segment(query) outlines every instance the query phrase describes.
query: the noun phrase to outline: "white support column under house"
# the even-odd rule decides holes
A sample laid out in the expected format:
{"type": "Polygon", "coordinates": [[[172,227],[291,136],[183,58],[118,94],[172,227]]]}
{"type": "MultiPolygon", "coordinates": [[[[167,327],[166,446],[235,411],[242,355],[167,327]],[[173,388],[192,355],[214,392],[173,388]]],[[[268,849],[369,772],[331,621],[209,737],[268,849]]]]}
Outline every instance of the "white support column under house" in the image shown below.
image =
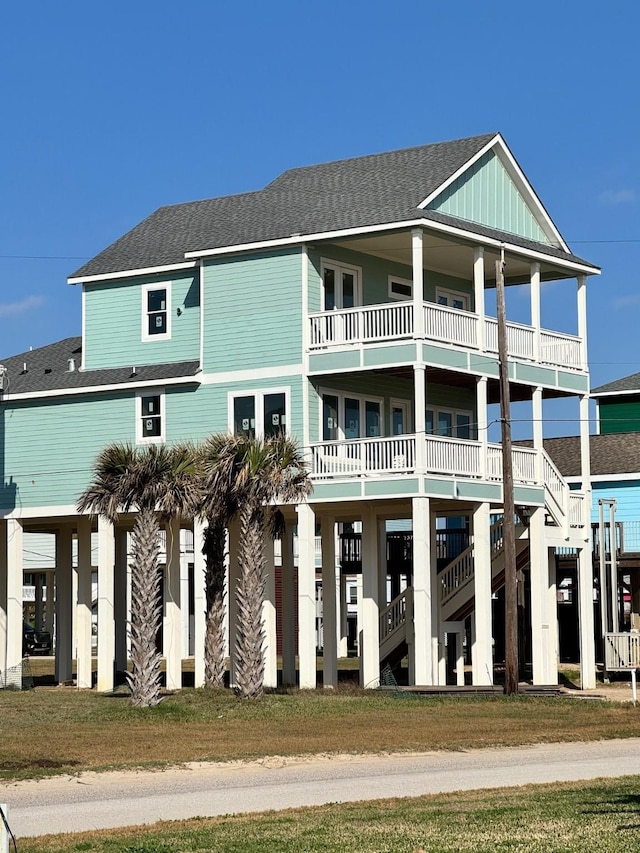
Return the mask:
{"type": "Polygon", "coordinates": [[[555,646],[552,635],[551,622],[557,620],[555,609],[550,613],[549,578],[549,560],[548,549],[545,538],[545,507],[539,507],[532,510],[529,523],[530,553],[530,580],[533,683],[537,685],[546,685],[557,684],[558,675],[555,660],[555,646]]]}
{"type": "Polygon", "coordinates": [[[306,502],[297,507],[298,521],[298,637],[299,683],[300,689],[316,689],[316,608],[315,559],[315,512],[306,502]]]}
{"type": "Polygon", "coordinates": [[[278,683],[277,656],[276,605],[275,563],[274,556],[274,539],[266,533],[264,541],[265,564],[264,569],[264,593],[262,609],[262,622],[265,639],[263,650],[264,660],[264,677],[263,684],[265,688],[276,688],[278,683]]]}
{"type": "Polygon", "coordinates": [[[472,527],[473,532],[474,584],[475,606],[473,615],[472,682],[474,686],[489,685],[493,684],[493,647],[492,624],[492,562],[490,534],[490,503],[484,502],[476,505],[473,512],[472,527]]]}
{"type": "Polygon", "coordinates": [[[114,603],[115,635],[115,663],[116,671],[123,671],[127,670],[130,648],[130,640],[129,631],[131,616],[131,591],[129,557],[128,553],[129,543],[129,532],[126,526],[116,526],[115,533],[114,603]]]}
{"type": "Polygon", "coordinates": [[[197,689],[205,685],[205,658],[204,654],[206,626],[206,593],[205,589],[206,579],[206,563],[203,548],[206,523],[199,517],[195,517],[193,524],[193,537],[194,549],[193,560],[194,566],[193,575],[194,593],[193,647],[194,665],[194,685],[197,689]]]}
{"type": "MultiPolygon", "coordinates": [[[[115,674],[115,624],[114,601],[115,547],[114,525],[105,518],[99,515],[98,522],[98,651],[97,674],[97,690],[101,692],[113,690],[115,674]]],[[[46,595],[49,601],[49,588],[46,595]]]]}
{"type": "Polygon", "coordinates": [[[7,550],[7,521],[0,518],[0,689],[4,684],[4,674],[6,667],[7,633],[7,573],[8,569],[7,550]]]}
{"type": "Polygon", "coordinates": [[[379,575],[378,532],[375,507],[364,504],[362,511],[362,535],[361,543],[362,565],[362,633],[360,648],[360,686],[366,688],[375,688],[379,687],[380,671],[379,594],[379,575]]]}
{"type": "Polygon", "coordinates": [[[77,687],[81,689],[87,689],[92,687],[92,583],[91,544],[92,522],[89,516],[80,516],[77,521],[77,566],[75,570],[77,575],[76,626],[76,679],[77,687]]]}
{"type": "Polygon", "coordinates": [[[163,624],[163,651],[166,669],[166,687],[170,690],[181,689],[182,685],[181,611],[180,592],[180,519],[172,519],[166,526],[166,567],[164,591],[165,610],[163,624]]]}
{"type": "Polygon", "coordinates": [[[55,613],[55,681],[59,684],[72,681],[72,668],[73,650],[72,646],[73,626],[72,552],[72,528],[67,524],[58,529],[56,536],[55,613]]]}
{"type": "MultiPolygon", "coordinates": [[[[6,590],[6,646],[4,668],[8,678],[13,667],[19,670],[22,658],[23,608],[23,529],[22,522],[16,519],[7,519],[7,542],[6,553],[7,557],[6,590]]],[[[18,674],[21,680],[21,670],[18,674]]],[[[22,686],[20,681],[17,686],[22,686]]]]}
{"type": "Polygon", "coordinates": [[[425,497],[413,497],[412,502],[413,559],[413,630],[409,645],[409,680],[412,685],[428,686],[434,683],[431,654],[432,634],[432,600],[431,577],[431,542],[430,499],[425,497]]]}
{"type": "Polygon", "coordinates": [[[596,674],[594,628],[593,587],[593,565],[591,547],[586,546],[578,550],[578,583],[579,605],[579,635],[581,674],[581,689],[587,689],[596,688],[596,674]]]}

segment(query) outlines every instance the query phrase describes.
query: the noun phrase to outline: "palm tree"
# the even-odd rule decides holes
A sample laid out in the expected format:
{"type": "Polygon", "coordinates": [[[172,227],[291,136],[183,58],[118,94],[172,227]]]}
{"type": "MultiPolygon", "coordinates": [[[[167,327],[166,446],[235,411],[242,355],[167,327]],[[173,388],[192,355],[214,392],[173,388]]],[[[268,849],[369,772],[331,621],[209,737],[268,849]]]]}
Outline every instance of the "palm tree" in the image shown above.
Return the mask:
{"type": "Polygon", "coordinates": [[[137,511],[132,537],[131,568],[131,614],[130,627],[132,672],[127,674],[132,704],[138,707],[154,706],[160,701],[160,654],[156,648],[156,636],[160,626],[161,611],[159,557],[160,518],[168,519],[184,515],[194,515],[200,500],[200,493],[195,475],[195,448],[186,444],[170,447],[152,444],[139,448],[126,444],[111,444],[101,452],[94,463],[94,479],[78,500],[78,511],[101,514],[115,524],[120,512],[137,511]]]}
{"type": "Polygon", "coordinates": [[[295,441],[282,434],[262,439],[244,436],[227,436],[224,441],[219,437],[218,455],[215,463],[209,466],[205,487],[208,495],[217,496],[226,495],[228,499],[229,517],[237,511],[240,523],[238,557],[240,574],[236,592],[238,619],[236,642],[236,680],[240,695],[244,698],[259,698],[263,695],[264,672],[264,630],[262,620],[265,578],[264,536],[278,518],[278,512],[274,505],[276,501],[283,503],[300,501],[309,495],[311,488],[307,465],[295,441]]]}

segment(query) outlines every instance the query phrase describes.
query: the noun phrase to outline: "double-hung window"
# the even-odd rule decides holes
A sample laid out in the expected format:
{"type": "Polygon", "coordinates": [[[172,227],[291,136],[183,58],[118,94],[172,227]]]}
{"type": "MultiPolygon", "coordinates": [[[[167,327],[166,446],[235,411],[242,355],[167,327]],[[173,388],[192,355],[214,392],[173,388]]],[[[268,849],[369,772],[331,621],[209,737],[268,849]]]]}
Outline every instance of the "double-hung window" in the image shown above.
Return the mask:
{"type": "Polygon", "coordinates": [[[230,429],[236,435],[256,436],[256,435],[268,437],[287,431],[287,403],[288,391],[285,389],[279,390],[259,391],[234,394],[230,395],[230,429]]]}
{"type": "Polygon", "coordinates": [[[140,392],[136,396],[136,438],[138,443],[146,443],[161,442],[165,440],[165,398],[163,392],[154,390],[140,392]]]}
{"type": "Polygon", "coordinates": [[[142,340],[147,341],[167,339],[171,337],[171,283],[167,282],[161,285],[155,284],[144,285],[142,289],[142,340]]]}

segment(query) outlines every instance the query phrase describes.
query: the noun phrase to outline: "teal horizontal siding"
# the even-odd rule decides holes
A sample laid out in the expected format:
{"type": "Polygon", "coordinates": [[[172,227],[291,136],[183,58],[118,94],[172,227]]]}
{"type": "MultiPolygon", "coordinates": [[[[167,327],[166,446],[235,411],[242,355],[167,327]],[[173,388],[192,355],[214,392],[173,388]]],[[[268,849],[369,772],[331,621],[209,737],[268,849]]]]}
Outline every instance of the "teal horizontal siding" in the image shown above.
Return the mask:
{"type": "Polygon", "coordinates": [[[157,363],[171,363],[198,359],[200,347],[200,316],[198,272],[190,271],[159,276],[85,285],[85,318],[84,363],[86,369],[133,366],[157,363]],[[156,284],[160,287],[171,281],[171,339],[142,341],[142,287],[147,284],[156,284]]]}
{"type": "Polygon", "coordinates": [[[204,370],[208,372],[243,370],[260,367],[300,364],[302,356],[302,265],[300,248],[278,252],[253,254],[211,261],[207,263],[204,274],[204,315],[205,337],[204,370]]]}

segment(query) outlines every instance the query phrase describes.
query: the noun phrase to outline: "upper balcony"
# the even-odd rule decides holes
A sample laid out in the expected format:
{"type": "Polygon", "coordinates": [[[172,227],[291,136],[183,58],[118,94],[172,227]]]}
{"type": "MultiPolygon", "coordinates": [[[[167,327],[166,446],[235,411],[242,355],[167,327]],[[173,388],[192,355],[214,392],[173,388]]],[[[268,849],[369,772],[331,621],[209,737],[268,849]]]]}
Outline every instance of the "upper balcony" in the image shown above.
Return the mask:
{"type": "MultiPolygon", "coordinates": [[[[308,318],[309,328],[308,348],[310,353],[356,346],[421,339],[441,343],[463,351],[471,350],[496,355],[498,351],[497,320],[467,311],[425,301],[420,306],[411,300],[312,313],[308,318]],[[416,323],[416,311],[421,311],[422,315],[416,323]]],[[[514,359],[586,374],[581,337],[512,322],[507,322],[507,341],[509,356],[514,359]]]]}

